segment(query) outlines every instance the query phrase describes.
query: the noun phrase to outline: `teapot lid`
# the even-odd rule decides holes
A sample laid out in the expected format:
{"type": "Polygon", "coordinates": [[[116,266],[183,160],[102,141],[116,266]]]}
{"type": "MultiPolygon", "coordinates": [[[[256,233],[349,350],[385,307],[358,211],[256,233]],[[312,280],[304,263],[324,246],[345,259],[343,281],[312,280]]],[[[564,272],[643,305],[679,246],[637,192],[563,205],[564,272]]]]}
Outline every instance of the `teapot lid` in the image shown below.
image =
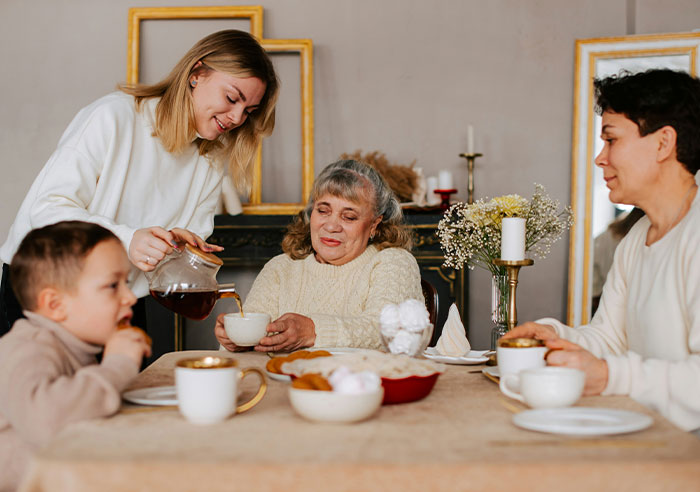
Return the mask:
{"type": "Polygon", "coordinates": [[[197,256],[205,261],[213,264],[219,266],[223,265],[223,260],[213,254],[205,252],[198,248],[193,246],[188,243],[185,247],[187,251],[197,256]]]}

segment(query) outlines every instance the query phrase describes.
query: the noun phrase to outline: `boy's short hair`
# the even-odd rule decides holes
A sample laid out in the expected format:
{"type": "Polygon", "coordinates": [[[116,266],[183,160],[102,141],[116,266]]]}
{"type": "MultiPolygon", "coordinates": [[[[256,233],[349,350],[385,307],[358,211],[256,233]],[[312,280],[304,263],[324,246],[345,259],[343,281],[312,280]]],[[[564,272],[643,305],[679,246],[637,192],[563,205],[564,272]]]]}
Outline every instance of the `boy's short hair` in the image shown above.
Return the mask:
{"type": "Polygon", "coordinates": [[[119,241],[116,235],[109,230],[97,224],[79,221],[65,221],[35,229],[29,232],[21,242],[10,264],[10,281],[17,300],[24,310],[36,310],[39,292],[44,288],[50,286],[69,292],[74,290],[85,259],[95,246],[104,241],[111,240],[119,241]]]}
{"type": "Polygon", "coordinates": [[[665,126],[672,126],[677,134],[676,150],[677,158],[691,174],[696,174],[700,166],[700,80],[687,73],[665,69],[652,69],[644,72],[632,74],[624,71],[618,75],[594,80],[596,111],[600,114],[606,111],[621,114],[637,124],[641,137],[650,134],[665,126]]]}

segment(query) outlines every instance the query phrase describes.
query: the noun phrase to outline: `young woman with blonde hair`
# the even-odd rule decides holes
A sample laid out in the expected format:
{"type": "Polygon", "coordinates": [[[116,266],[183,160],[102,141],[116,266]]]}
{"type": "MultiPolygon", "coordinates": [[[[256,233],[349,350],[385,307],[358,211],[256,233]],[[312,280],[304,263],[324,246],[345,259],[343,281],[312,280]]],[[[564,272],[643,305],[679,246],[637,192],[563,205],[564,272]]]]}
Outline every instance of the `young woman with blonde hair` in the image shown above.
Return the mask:
{"type": "MultiPolygon", "coordinates": [[[[123,243],[135,268],[145,272],[151,271],[179,243],[186,242],[210,252],[222,249],[203,240],[211,234],[222,181],[226,169],[240,190],[249,188],[255,151],[261,139],[273,131],[279,84],[272,63],[260,44],[248,33],[227,29],[207,36],[193,46],[164,80],[152,85],[120,85],[119,91],[100,98],[79,112],[63,134],[55,151],[34,182],[21,207],[0,254],[3,264],[2,289],[0,297],[0,336],[22,314],[12,292],[8,266],[19,243],[30,229],[65,220],[79,220],[97,223],[113,231],[123,243]]],[[[148,295],[147,280],[140,273],[131,286],[138,296],[148,295]]]]}

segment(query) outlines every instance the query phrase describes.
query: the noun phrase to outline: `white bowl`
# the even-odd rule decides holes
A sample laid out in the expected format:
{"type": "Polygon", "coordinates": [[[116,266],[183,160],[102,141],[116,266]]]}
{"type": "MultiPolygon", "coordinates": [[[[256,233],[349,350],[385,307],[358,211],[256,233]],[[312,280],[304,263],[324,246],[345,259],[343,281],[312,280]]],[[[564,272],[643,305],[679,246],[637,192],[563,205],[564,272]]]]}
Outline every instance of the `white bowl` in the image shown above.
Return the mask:
{"type": "Polygon", "coordinates": [[[366,419],[373,415],[381,405],[384,393],[383,386],[374,391],[358,394],[349,394],[327,391],[294,388],[289,387],[289,396],[292,407],[303,417],[312,421],[324,422],[347,423],[355,422],[366,419]]]}

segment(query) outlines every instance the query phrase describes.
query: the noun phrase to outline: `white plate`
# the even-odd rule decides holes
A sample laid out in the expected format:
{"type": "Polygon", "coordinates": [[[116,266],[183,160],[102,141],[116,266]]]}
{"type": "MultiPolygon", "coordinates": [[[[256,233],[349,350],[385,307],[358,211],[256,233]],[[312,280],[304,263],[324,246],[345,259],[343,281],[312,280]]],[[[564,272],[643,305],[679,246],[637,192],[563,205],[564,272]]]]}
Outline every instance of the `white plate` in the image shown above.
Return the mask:
{"type": "Polygon", "coordinates": [[[176,390],[175,386],[160,386],[158,387],[144,388],[125,392],[122,396],[125,401],[141,405],[165,406],[178,405],[176,390]]]}
{"type": "Polygon", "coordinates": [[[499,369],[497,366],[489,366],[482,369],[482,373],[487,374],[496,378],[500,378],[500,374],[499,369]]]}
{"type": "Polygon", "coordinates": [[[291,377],[289,375],[285,374],[280,374],[271,372],[266,369],[265,370],[265,374],[270,378],[274,380],[285,382],[289,382],[291,381],[291,377]]]}
{"type": "Polygon", "coordinates": [[[645,429],[653,423],[652,417],[636,412],[603,408],[574,407],[566,408],[525,410],[514,415],[513,423],[518,426],[530,430],[559,434],[574,435],[603,435],[629,433],[645,429]]]}
{"type": "Polygon", "coordinates": [[[486,350],[478,351],[472,350],[465,355],[460,357],[455,357],[445,356],[438,353],[435,347],[427,347],[423,354],[427,358],[442,363],[460,365],[475,365],[484,363],[488,361],[488,357],[485,357],[486,350]]]}

